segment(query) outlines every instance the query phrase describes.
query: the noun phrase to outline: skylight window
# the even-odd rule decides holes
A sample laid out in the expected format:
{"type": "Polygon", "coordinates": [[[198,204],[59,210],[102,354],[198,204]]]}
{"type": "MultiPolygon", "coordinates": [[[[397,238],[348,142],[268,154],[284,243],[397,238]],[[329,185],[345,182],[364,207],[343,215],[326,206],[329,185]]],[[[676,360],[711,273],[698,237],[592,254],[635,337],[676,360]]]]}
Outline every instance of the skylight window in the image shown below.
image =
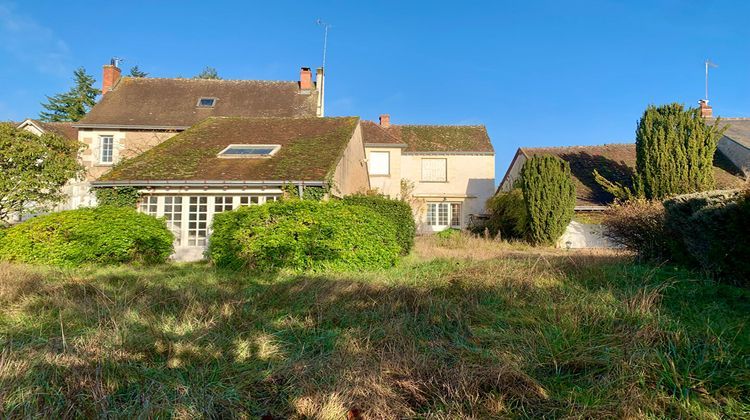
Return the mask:
{"type": "Polygon", "coordinates": [[[203,97],[201,98],[200,98],[197,104],[198,107],[202,107],[207,108],[214,107],[216,100],[216,98],[203,97]]]}
{"type": "Polygon", "coordinates": [[[228,146],[218,154],[219,157],[232,158],[260,158],[273,156],[280,148],[280,145],[251,145],[233,144],[228,146]]]}

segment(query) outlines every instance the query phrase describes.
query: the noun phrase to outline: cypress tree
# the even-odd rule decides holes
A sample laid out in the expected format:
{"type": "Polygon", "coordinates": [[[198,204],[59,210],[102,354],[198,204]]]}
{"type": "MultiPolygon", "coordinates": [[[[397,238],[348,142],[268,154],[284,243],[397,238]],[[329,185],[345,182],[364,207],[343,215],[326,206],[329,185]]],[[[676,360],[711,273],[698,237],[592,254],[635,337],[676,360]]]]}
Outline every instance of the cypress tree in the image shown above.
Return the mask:
{"type": "Polygon", "coordinates": [[[713,167],[713,159],[719,139],[724,131],[718,128],[718,120],[712,125],[708,125],[700,115],[700,110],[693,108],[686,109],[680,104],[674,103],[657,107],[652,105],[648,107],[639,121],[636,133],[636,149],[637,157],[634,187],[637,195],[651,199],[660,199],[668,196],[708,190],[714,188],[713,167]]]}
{"type": "Polygon", "coordinates": [[[525,163],[521,171],[521,184],[528,217],[528,239],[535,244],[552,244],[564,233],[565,229],[572,219],[576,200],[575,186],[572,179],[569,164],[556,156],[546,155],[530,157],[525,163]]]}
{"type": "Polygon", "coordinates": [[[85,69],[81,67],[74,71],[75,86],[67,92],[55,95],[51,97],[47,96],[48,104],[41,104],[46,111],[40,112],[40,120],[48,122],[71,121],[78,121],[83,118],[86,114],[96,103],[96,96],[101,92],[94,87],[95,79],[90,75],[86,74],[85,69]]]}

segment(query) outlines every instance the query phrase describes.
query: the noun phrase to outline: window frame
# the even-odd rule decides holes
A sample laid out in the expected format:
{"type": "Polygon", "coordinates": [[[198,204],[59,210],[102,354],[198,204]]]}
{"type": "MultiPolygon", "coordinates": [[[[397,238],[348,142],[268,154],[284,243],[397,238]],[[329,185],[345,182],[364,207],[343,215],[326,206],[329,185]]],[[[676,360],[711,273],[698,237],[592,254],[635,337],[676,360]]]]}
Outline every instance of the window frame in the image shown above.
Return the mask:
{"type": "Polygon", "coordinates": [[[463,229],[463,203],[454,201],[441,201],[439,202],[427,202],[425,224],[431,228],[444,228],[448,229],[450,228],[463,229]],[[455,210],[457,206],[458,210],[457,215],[455,210]],[[453,222],[455,221],[459,222],[456,224],[453,222]],[[446,223],[440,223],[444,221],[446,223]]]}
{"type": "Polygon", "coordinates": [[[280,144],[229,144],[217,154],[217,158],[234,159],[256,159],[271,158],[280,150],[281,146],[280,144]],[[252,154],[224,154],[230,149],[236,147],[259,148],[272,148],[271,152],[267,154],[262,155],[252,154]]]}
{"type": "Polygon", "coordinates": [[[448,183],[447,170],[448,172],[447,163],[448,159],[444,157],[440,158],[432,158],[434,157],[426,158],[422,157],[420,163],[420,182],[425,183],[448,183]],[[437,161],[439,160],[444,162],[444,172],[442,180],[435,180],[425,179],[425,171],[424,164],[426,160],[437,161]]]}
{"type": "Polygon", "coordinates": [[[196,105],[197,108],[214,108],[218,99],[219,98],[213,97],[200,97],[197,102],[196,105]],[[203,100],[210,100],[212,101],[211,105],[202,105],[203,100]]]}
{"type": "Polygon", "coordinates": [[[99,164],[104,165],[110,165],[114,164],[114,135],[99,135],[99,164]],[[105,151],[108,150],[108,154],[109,160],[105,160],[105,151]],[[109,148],[105,148],[105,140],[109,140],[108,147],[109,148]]]}
{"type": "Polygon", "coordinates": [[[390,151],[373,150],[369,152],[368,168],[368,175],[373,176],[391,176],[390,170],[390,166],[391,160],[390,155],[390,151]],[[385,173],[378,173],[372,172],[372,167],[369,163],[373,160],[372,158],[373,154],[380,154],[378,155],[386,154],[386,169],[385,173]]]}

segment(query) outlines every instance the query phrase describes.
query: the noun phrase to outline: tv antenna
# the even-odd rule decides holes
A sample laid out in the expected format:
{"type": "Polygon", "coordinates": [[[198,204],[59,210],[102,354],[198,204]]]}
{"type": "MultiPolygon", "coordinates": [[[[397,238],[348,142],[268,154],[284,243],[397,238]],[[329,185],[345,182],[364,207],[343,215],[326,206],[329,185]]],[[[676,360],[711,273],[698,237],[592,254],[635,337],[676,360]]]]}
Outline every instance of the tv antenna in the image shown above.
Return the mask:
{"type": "Polygon", "coordinates": [[[322,68],[325,68],[326,57],[327,45],[327,39],[328,31],[332,26],[329,24],[320,19],[316,19],[316,24],[324,28],[324,42],[323,49],[322,68]]]}
{"type": "Polygon", "coordinates": [[[718,65],[712,62],[711,61],[710,59],[706,59],[704,63],[705,65],[705,101],[708,102],[708,85],[709,67],[718,68],[718,65]]]}
{"type": "Polygon", "coordinates": [[[116,66],[114,67],[119,67],[119,64],[124,61],[126,61],[122,58],[118,57],[112,57],[111,60],[111,65],[116,66]]]}

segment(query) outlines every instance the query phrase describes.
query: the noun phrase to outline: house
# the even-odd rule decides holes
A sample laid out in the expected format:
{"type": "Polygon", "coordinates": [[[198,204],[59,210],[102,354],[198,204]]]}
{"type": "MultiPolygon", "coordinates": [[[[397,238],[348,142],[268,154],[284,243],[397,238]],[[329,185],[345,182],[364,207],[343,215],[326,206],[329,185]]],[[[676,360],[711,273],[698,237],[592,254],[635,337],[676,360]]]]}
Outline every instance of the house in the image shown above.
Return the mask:
{"type": "Polygon", "coordinates": [[[494,193],[495,154],[486,129],[482,126],[417,125],[391,125],[389,114],[380,115],[379,123],[365,121],[361,122],[371,187],[392,198],[403,198],[411,203],[420,233],[434,232],[449,228],[467,228],[474,218],[485,213],[485,203],[494,193]]]}
{"type": "Polygon", "coordinates": [[[91,183],[93,187],[135,187],[142,193],[139,208],[142,212],[166,219],[169,227],[175,235],[175,260],[201,260],[206,247],[214,214],[243,206],[275,201],[285,193],[303,194],[305,188],[322,188],[333,196],[341,196],[369,190],[369,184],[360,124],[357,117],[326,118],[322,117],[290,118],[209,117],[143,153],[121,163],[91,183]]]}
{"type": "MultiPolygon", "coordinates": [[[[750,176],[750,118],[729,118],[721,117],[720,122],[725,131],[719,141],[717,148],[735,167],[740,169],[745,177],[750,176]]],[[[708,105],[708,100],[700,100],[699,103],[701,115],[710,124],[714,122],[712,107],[708,105]]]]}
{"type": "Polygon", "coordinates": [[[95,198],[89,189],[90,182],[97,179],[121,160],[134,157],[209,117],[279,117],[298,118],[322,116],[324,111],[323,74],[322,69],[318,69],[315,83],[310,68],[302,67],[297,81],[218,80],[171,78],[144,78],[122,77],[120,69],[113,63],[103,67],[102,98],[83,119],[73,124],[79,140],[87,147],[80,158],[86,170],[86,177],[72,192],[69,208],[94,205],[95,198]]]}
{"type": "MultiPolygon", "coordinates": [[[[636,163],[636,148],[634,143],[587,146],[524,148],[518,149],[496,192],[511,191],[526,160],[534,155],[554,155],[570,163],[572,177],[576,187],[576,200],[575,211],[579,214],[603,211],[614,201],[614,197],[600,186],[594,178],[593,171],[597,170],[600,174],[609,180],[630,187],[636,163]]],[[[560,245],[575,248],[605,247],[610,244],[602,238],[600,227],[594,224],[588,225],[573,220],[560,241],[560,245]]],[[[714,158],[714,177],[718,188],[734,188],[742,185],[743,181],[740,171],[722,151],[718,149],[714,158]]]]}

